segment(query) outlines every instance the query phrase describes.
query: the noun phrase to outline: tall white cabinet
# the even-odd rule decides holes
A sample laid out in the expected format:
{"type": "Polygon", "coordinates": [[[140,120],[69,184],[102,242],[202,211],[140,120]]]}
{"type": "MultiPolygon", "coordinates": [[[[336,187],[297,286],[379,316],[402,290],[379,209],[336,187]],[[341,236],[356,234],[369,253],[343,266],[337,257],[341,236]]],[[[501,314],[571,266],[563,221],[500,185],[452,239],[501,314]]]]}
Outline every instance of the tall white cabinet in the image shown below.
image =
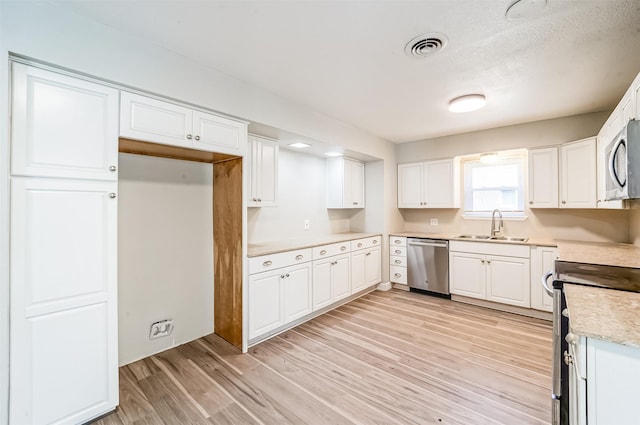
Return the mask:
{"type": "Polygon", "coordinates": [[[365,167],[364,163],[350,159],[341,157],[327,159],[327,208],[336,209],[365,208],[365,167]]]}
{"type": "Polygon", "coordinates": [[[117,209],[118,91],[95,83],[14,62],[12,69],[11,204],[10,282],[11,286],[10,371],[10,424],[74,424],[86,422],[115,408],[118,403],[117,316],[117,209]]]}
{"type": "Polygon", "coordinates": [[[278,141],[255,136],[249,136],[250,184],[250,191],[247,205],[250,207],[275,206],[277,199],[278,177],[278,168],[279,146],[278,141]]]}

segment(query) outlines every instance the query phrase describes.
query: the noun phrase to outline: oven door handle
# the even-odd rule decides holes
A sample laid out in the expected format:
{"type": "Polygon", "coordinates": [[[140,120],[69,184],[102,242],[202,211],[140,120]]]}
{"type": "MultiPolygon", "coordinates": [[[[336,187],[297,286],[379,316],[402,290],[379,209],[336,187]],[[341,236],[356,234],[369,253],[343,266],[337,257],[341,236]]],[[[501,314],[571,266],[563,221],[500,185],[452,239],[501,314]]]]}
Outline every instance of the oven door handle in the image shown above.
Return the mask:
{"type": "Polygon", "coordinates": [[[545,273],[541,280],[542,285],[546,293],[551,297],[553,297],[553,291],[547,283],[549,278],[555,273],[552,271],[548,271],[550,272],[545,273]]]}

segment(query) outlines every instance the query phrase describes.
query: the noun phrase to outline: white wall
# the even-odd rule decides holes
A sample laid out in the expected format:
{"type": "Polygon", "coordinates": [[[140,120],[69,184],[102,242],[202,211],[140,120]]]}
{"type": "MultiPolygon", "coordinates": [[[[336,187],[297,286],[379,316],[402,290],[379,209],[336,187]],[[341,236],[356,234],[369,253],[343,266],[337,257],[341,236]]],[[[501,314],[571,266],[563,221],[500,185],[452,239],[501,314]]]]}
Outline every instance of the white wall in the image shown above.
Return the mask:
{"type": "MultiPolygon", "coordinates": [[[[610,112],[601,112],[542,121],[487,130],[398,145],[396,149],[396,154],[399,162],[411,162],[500,150],[555,145],[596,135],[610,112]]],[[[588,210],[530,209],[525,206],[525,213],[529,218],[524,221],[505,221],[505,234],[511,236],[596,241],[629,242],[629,210],[588,210]]],[[[490,220],[467,219],[462,218],[462,209],[458,210],[447,209],[423,210],[402,209],[401,213],[404,220],[404,230],[431,233],[473,233],[488,234],[490,229],[490,220]],[[438,218],[439,226],[429,225],[431,218],[438,218]]]]}
{"type": "Polygon", "coordinates": [[[124,365],[213,332],[213,277],[212,164],[125,154],[119,154],[119,181],[118,242],[119,364],[124,365]],[[175,328],[170,336],[149,341],[150,323],[164,319],[174,319],[175,328]]]}

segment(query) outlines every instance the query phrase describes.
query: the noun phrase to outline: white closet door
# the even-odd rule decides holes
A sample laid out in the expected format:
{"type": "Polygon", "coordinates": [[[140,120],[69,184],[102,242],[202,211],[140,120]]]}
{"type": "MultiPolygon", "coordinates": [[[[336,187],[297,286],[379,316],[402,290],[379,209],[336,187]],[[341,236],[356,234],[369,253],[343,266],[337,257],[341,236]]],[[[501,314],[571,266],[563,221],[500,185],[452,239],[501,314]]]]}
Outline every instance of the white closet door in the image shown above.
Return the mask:
{"type": "Polygon", "coordinates": [[[118,139],[118,91],[98,84],[17,63],[13,63],[12,72],[12,132],[11,169],[13,175],[52,177],[66,177],[117,181],[118,139]]]}
{"type": "Polygon", "coordinates": [[[75,180],[59,180],[13,177],[11,188],[11,308],[10,424],[73,424],[82,423],[111,410],[118,404],[117,319],[117,214],[116,183],[75,180]]]}

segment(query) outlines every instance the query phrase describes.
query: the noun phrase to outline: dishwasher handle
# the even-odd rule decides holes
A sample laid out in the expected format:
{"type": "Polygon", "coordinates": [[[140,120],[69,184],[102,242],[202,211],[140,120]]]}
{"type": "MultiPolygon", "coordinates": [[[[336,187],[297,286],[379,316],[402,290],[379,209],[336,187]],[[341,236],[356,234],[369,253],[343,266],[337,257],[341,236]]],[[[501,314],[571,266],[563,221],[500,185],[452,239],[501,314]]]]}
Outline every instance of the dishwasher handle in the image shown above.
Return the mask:
{"type": "Polygon", "coordinates": [[[442,243],[434,242],[426,242],[408,241],[408,245],[413,246],[422,246],[431,247],[448,248],[448,246],[447,242],[442,243]]]}

